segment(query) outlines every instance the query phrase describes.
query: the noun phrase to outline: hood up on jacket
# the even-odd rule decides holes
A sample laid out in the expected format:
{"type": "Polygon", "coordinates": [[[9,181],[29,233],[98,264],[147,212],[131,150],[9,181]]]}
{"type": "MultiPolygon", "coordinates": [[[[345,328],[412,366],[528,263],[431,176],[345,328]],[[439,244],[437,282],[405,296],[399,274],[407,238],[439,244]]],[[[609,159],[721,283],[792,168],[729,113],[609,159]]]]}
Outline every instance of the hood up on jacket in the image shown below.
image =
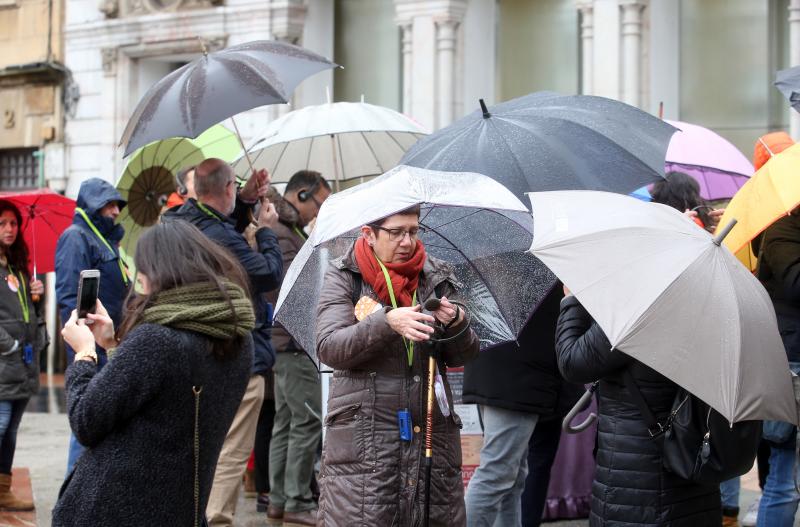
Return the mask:
{"type": "Polygon", "coordinates": [[[793,139],[785,132],[780,131],[766,134],[760,137],[756,142],[754,147],[753,164],[756,172],[773,156],[794,145],[793,139]]]}
{"type": "MultiPolygon", "coordinates": [[[[115,224],[111,218],[101,216],[99,212],[104,206],[113,201],[118,202],[121,211],[127,204],[117,189],[105,180],[98,178],[92,178],[82,182],[77,199],[77,206],[84,210],[89,218],[103,236],[107,238],[110,243],[118,243],[124,235],[124,228],[120,225],[115,224]]],[[[73,223],[85,223],[81,215],[76,212],[73,223]]]]}

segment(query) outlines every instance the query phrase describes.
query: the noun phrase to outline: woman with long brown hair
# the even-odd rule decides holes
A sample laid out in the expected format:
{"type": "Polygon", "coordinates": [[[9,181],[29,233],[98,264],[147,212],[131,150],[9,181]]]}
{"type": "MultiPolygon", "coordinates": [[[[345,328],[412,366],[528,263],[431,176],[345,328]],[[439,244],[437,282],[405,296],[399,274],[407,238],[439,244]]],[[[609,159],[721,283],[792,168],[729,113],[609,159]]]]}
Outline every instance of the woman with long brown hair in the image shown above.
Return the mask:
{"type": "Polygon", "coordinates": [[[151,227],[139,240],[135,257],[140,293],[133,293],[127,304],[126,316],[117,335],[100,301],[95,314],[89,314],[90,326],[73,314],[61,333],[76,352],[76,359],[65,375],[70,426],[80,442],[88,447],[65,484],[53,513],[53,525],[199,525],[205,522],[204,514],[219,452],[247,385],[253,354],[251,331],[256,323],[244,273],[234,258],[187,222],[176,221],[151,227]],[[108,364],[98,373],[95,367],[95,343],[106,349],[115,349],[108,364]]]}
{"type": "Polygon", "coordinates": [[[0,200],[0,277],[6,286],[0,285],[0,509],[11,510],[33,510],[32,501],[19,499],[10,492],[11,474],[18,427],[30,397],[37,393],[39,388],[39,353],[46,345],[47,339],[39,303],[33,303],[32,295],[42,295],[44,291],[42,282],[31,278],[28,272],[28,249],[21,234],[22,220],[19,210],[9,201],[0,200]]]}

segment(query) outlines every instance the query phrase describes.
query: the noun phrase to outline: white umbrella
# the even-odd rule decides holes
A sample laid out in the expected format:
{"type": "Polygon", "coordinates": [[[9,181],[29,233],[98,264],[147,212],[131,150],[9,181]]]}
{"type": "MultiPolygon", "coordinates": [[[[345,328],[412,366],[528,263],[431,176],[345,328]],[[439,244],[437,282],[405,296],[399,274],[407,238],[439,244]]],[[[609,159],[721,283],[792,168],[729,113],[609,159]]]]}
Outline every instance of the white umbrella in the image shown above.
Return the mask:
{"type": "MultiPolygon", "coordinates": [[[[425,129],[406,116],[388,108],[364,103],[339,102],[307,107],[293,111],[270,123],[265,130],[248,149],[255,169],[265,168],[271,173],[273,183],[285,183],[298,170],[307,169],[319,171],[326,178],[334,181],[337,191],[342,182],[355,179],[355,183],[363,182],[365,178],[382,174],[397,165],[401,157],[416,141],[427,133],[425,129]]],[[[250,173],[250,167],[243,155],[233,163],[237,176],[246,179],[250,173]]]]}
{"type": "Polygon", "coordinates": [[[373,180],[333,195],[322,205],[312,234],[294,259],[285,276],[276,306],[275,317],[317,364],[315,322],[318,297],[329,261],[346,253],[359,235],[361,226],[417,205],[422,205],[420,225],[427,229],[421,235],[427,254],[449,263],[458,282],[455,296],[467,304],[472,326],[481,341],[482,347],[513,340],[555,283],[555,277],[542,263],[526,251],[530,244],[532,225],[530,214],[524,204],[500,183],[480,174],[443,172],[400,166],[373,180]]]}
{"type": "Polygon", "coordinates": [[[649,366],[709,404],[731,422],[758,419],[797,422],[791,375],[770,297],[755,277],[717,240],[675,209],[616,194],[587,191],[529,193],[534,217],[534,235],[531,252],[542,260],[568,287],[599,324],[613,346],[609,353],[624,352],[649,366]]]}

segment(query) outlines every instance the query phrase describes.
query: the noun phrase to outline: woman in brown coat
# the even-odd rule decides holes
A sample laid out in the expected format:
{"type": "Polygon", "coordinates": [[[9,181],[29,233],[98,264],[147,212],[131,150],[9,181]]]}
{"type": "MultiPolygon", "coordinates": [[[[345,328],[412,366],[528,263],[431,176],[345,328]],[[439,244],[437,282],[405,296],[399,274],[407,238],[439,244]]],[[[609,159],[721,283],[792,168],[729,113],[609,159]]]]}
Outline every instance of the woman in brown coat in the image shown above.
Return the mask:
{"type": "Polygon", "coordinates": [[[461,469],[460,420],[453,410],[452,397],[444,372],[447,366],[459,366],[479,352],[477,335],[465,328],[466,314],[446,299],[454,290],[454,279],[447,263],[427,256],[423,244],[416,239],[419,231],[419,208],[414,208],[362,227],[362,235],[346,255],[333,262],[326,275],[318,307],[317,330],[317,352],[321,361],[334,369],[330,390],[320,484],[321,492],[318,526],[409,526],[422,524],[425,501],[424,441],[426,406],[427,343],[435,320],[448,327],[444,337],[458,337],[442,345],[438,366],[446,399],[434,404],[433,433],[433,460],[430,515],[431,525],[462,526],[465,522],[461,469]],[[410,440],[401,439],[398,412],[409,411],[413,433],[410,440]],[[433,296],[441,298],[441,308],[430,315],[420,312],[420,305],[433,296]]]}

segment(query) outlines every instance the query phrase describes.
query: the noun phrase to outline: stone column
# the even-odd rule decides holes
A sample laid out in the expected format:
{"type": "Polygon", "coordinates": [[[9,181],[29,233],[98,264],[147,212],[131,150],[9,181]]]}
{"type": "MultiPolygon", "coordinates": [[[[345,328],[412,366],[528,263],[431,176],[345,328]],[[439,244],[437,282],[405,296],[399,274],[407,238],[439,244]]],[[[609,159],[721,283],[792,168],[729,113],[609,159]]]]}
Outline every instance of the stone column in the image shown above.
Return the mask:
{"type": "MultiPolygon", "coordinates": [[[[800,0],[791,0],[788,8],[789,12],[790,38],[790,66],[796,66],[800,65],[800,0]]],[[[796,141],[800,136],[800,115],[797,111],[790,107],[790,134],[796,141]]]]}
{"type": "Polygon", "coordinates": [[[594,8],[592,0],[578,0],[576,6],[580,13],[580,27],[581,49],[581,93],[585,95],[589,95],[593,94],[593,84],[594,60],[593,47],[594,29],[593,10],[594,8]]]}
{"type": "Polygon", "coordinates": [[[620,6],[622,10],[621,29],[622,27],[623,86],[622,101],[636,107],[640,106],[641,84],[641,73],[640,68],[641,60],[642,11],[645,4],[640,0],[620,0],[620,6]]]}
{"type": "MultiPolygon", "coordinates": [[[[274,0],[271,5],[271,12],[270,31],[274,40],[281,41],[290,44],[302,46],[302,39],[308,7],[300,0],[274,0]]],[[[294,109],[295,98],[291,97],[288,104],[271,105],[269,111],[271,119],[277,119],[294,109]]]]}
{"type": "Polygon", "coordinates": [[[403,84],[402,99],[402,110],[404,114],[410,115],[411,111],[411,107],[412,87],[411,83],[412,63],[412,33],[413,27],[411,23],[405,23],[401,25],[402,39],[401,43],[402,63],[402,80],[403,84]]]}
{"type": "Polygon", "coordinates": [[[454,118],[455,72],[456,38],[459,22],[453,19],[436,21],[437,32],[438,74],[438,89],[437,94],[438,118],[436,124],[439,129],[452,123],[454,118]]]}
{"type": "Polygon", "coordinates": [[[450,123],[454,118],[458,85],[456,81],[461,56],[457,30],[467,10],[467,0],[440,0],[435,2],[424,0],[394,0],[397,24],[403,29],[403,111],[431,131],[450,123]]]}

